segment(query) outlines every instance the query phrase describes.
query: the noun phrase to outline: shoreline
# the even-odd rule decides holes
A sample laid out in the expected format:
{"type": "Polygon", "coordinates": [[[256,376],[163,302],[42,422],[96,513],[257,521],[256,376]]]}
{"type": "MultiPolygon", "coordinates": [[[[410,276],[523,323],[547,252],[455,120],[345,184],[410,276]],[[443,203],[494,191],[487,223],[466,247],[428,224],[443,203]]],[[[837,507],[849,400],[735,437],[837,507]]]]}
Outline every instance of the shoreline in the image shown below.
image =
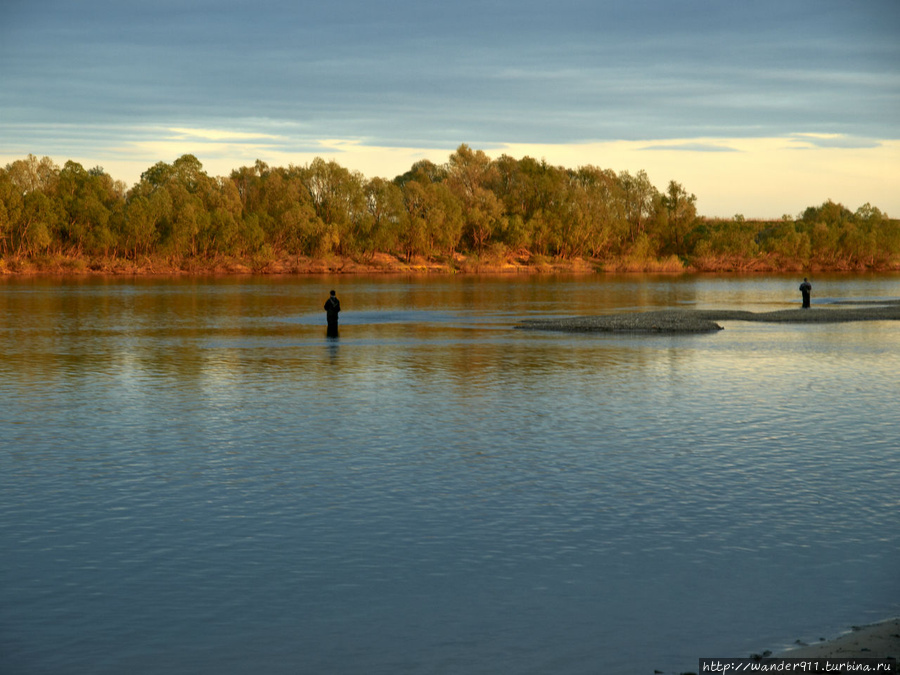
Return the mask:
{"type": "Polygon", "coordinates": [[[670,258],[665,259],[624,257],[602,258],[579,257],[564,258],[521,251],[507,251],[502,253],[454,253],[436,257],[414,256],[408,258],[401,254],[380,252],[357,256],[328,255],[323,257],[289,254],[230,256],[232,255],[192,256],[141,255],[129,258],[116,256],[80,256],[60,253],[30,256],[0,255],[0,276],[69,276],[241,275],[400,274],[489,274],[512,275],[569,274],[625,274],[632,273],[678,275],[687,274],[779,274],[828,273],[843,274],[900,273],[900,261],[882,265],[822,265],[807,261],[758,260],[732,264],[710,265],[670,258]]]}
{"type": "Polygon", "coordinates": [[[853,626],[847,631],[831,639],[820,638],[819,642],[808,644],[798,639],[794,646],[776,655],[780,658],[895,658],[900,660],[900,616],[871,624],[859,626],[853,626]]]}
{"type": "MultiPolygon", "coordinates": [[[[779,647],[777,652],[769,649],[743,657],[726,657],[744,661],[751,661],[763,664],[775,662],[780,659],[897,659],[900,663],[900,616],[869,624],[855,625],[831,638],[820,637],[814,642],[807,642],[798,638],[791,646],[779,647]]],[[[682,675],[696,675],[693,670],[677,671],[682,675]]],[[[670,671],[656,670],[659,675],[670,671]]]]}
{"type": "Polygon", "coordinates": [[[529,320],[516,327],[521,329],[579,333],[653,333],[676,334],[709,333],[724,330],[718,321],[735,321],[808,324],[819,323],[841,323],[865,321],[900,320],[900,299],[890,299],[877,302],[844,300],[839,301],[840,308],[815,307],[810,309],[790,309],[757,313],[740,310],[663,310],[617,314],[529,320]],[[853,304],[861,305],[857,307],[846,307],[853,304]]]}

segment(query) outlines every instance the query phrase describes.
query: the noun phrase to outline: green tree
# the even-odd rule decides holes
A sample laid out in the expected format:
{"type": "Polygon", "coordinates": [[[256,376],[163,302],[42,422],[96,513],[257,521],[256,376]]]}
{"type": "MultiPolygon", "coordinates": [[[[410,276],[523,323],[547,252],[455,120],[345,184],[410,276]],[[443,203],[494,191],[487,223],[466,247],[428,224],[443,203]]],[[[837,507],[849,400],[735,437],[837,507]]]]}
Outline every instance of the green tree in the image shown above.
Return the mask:
{"type": "Polygon", "coordinates": [[[30,154],[25,159],[12,162],[6,166],[5,173],[13,191],[17,191],[22,200],[11,200],[12,207],[6,207],[7,231],[6,236],[9,250],[14,250],[16,255],[35,255],[41,252],[48,252],[53,242],[53,236],[63,219],[63,214],[55,193],[60,169],[48,157],[38,158],[30,154]],[[15,213],[15,220],[11,219],[11,212],[15,213]]]}
{"type": "Polygon", "coordinates": [[[48,252],[53,242],[53,233],[58,227],[63,218],[63,213],[58,202],[40,190],[35,190],[24,195],[23,206],[19,220],[14,228],[13,237],[17,255],[25,254],[30,256],[48,252]]]}
{"type": "Polygon", "coordinates": [[[38,158],[30,153],[25,159],[15,161],[5,167],[12,182],[21,189],[23,193],[29,193],[37,191],[42,191],[50,195],[55,188],[59,173],[59,167],[48,157],[38,158]]]}
{"type": "Polygon", "coordinates": [[[481,151],[474,151],[463,143],[450,157],[447,170],[446,184],[461,204],[464,221],[464,234],[475,249],[481,252],[501,226],[503,211],[502,203],[489,188],[495,177],[495,170],[490,159],[481,151]]]}
{"type": "Polygon", "coordinates": [[[365,240],[370,224],[364,185],[365,181],[361,174],[347,170],[333,161],[326,162],[320,158],[315,158],[304,172],[304,180],[314,208],[325,229],[325,237],[322,243],[328,252],[334,251],[340,254],[351,254],[365,247],[365,240]]]}
{"type": "Polygon", "coordinates": [[[414,180],[423,185],[431,183],[443,182],[447,177],[448,172],[446,167],[439,166],[426,159],[417,161],[413,164],[410,170],[401,175],[396,177],[393,182],[399,187],[403,187],[407,183],[414,180]]]}
{"type": "Polygon", "coordinates": [[[649,224],[656,215],[656,205],[659,198],[658,192],[651,183],[645,171],[641,170],[633,176],[627,171],[619,173],[619,180],[621,188],[622,210],[628,228],[627,237],[634,244],[637,240],[638,236],[647,230],[649,224]]]}
{"type": "Polygon", "coordinates": [[[580,168],[571,174],[571,180],[573,196],[573,215],[582,222],[581,229],[582,233],[578,247],[572,250],[573,255],[581,256],[588,253],[593,257],[602,257],[608,255],[616,238],[620,235],[623,219],[618,207],[621,202],[621,187],[615,174],[610,170],[603,170],[589,165],[580,168]]]}
{"type": "Polygon", "coordinates": [[[159,225],[167,221],[171,214],[172,202],[169,193],[165,190],[156,190],[148,195],[140,194],[134,194],[126,201],[124,224],[122,230],[124,249],[130,252],[131,257],[136,260],[139,255],[150,255],[160,237],[159,225]]]}
{"type": "Polygon", "coordinates": [[[692,251],[691,261],[697,268],[714,270],[725,269],[741,270],[752,266],[758,258],[759,248],[757,241],[759,229],[754,223],[748,223],[743,216],[737,215],[731,221],[715,220],[709,221],[701,220],[695,228],[694,234],[695,244],[692,251]]]}
{"type": "MultiPolygon", "coordinates": [[[[287,170],[281,169],[271,170],[264,175],[254,200],[254,207],[251,212],[265,235],[265,239],[275,253],[284,252],[295,254],[305,253],[312,255],[326,251],[325,238],[325,226],[317,214],[307,189],[304,169],[291,166],[287,170]]],[[[246,233],[253,235],[253,227],[246,233]]]]}
{"type": "Polygon", "coordinates": [[[160,161],[142,174],[141,180],[132,191],[134,197],[143,196],[149,199],[158,191],[166,191],[170,207],[165,213],[165,217],[156,223],[161,248],[174,259],[181,259],[186,256],[196,256],[199,252],[199,245],[211,221],[207,203],[211,189],[211,178],[203,171],[201,162],[194,156],[189,154],[180,157],[171,165],[160,161]]]}
{"type": "Polygon", "coordinates": [[[547,255],[558,239],[557,233],[560,228],[566,201],[565,196],[568,172],[560,167],[551,166],[545,161],[538,162],[527,156],[519,164],[518,194],[521,195],[522,213],[525,233],[529,238],[531,251],[536,254],[547,255]]]}
{"type": "Polygon", "coordinates": [[[160,161],[142,173],[137,189],[143,192],[147,192],[165,187],[170,181],[174,175],[175,171],[173,166],[164,162],[160,161]]]}
{"type": "Polygon", "coordinates": [[[427,203],[427,222],[426,231],[431,251],[442,253],[449,256],[455,252],[461,240],[465,220],[460,202],[445,183],[433,183],[426,187],[427,203]]]}
{"type": "Polygon", "coordinates": [[[870,261],[870,265],[888,265],[900,258],[900,221],[890,219],[876,207],[866,203],[855,212],[854,217],[861,227],[874,235],[875,243],[872,257],[870,261]]]}
{"type": "Polygon", "coordinates": [[[405,255],[407,262],[411,261],[414,256],[426,253],[427,235],[428,198],[424,186],[416,180],[410,180],[403,184],[402,191],[404,211],[399,230],[398,242],[405,255]]]}
{"type": "Polygon", "coordinates": [[[810,239],[807,233],[798,228],[796,222],[782,221],[760,233],[760,250],[774,259],[775,263],[781,268],[794,268],[808,266],[811,249],[810,239]]]}
{"type": "Polygon", "coordinates": [[[235,183],[229,179],[217,178],[210,182],[206,200],[206,207],[210,215],[208,227],[200,235],[200,249],[203,255],[233,254],[240,249],[240,222],[242,218],[242,206],[238,189],[235,183]]]}
{"type": "Polygon", "coordinates": [[[253,167],[241,167],[232,171],[229,177],[236,187],[241,203],[243,213],[253,213],[258,211],[260,207],[262,188],[265,179],[271,171],[265,162],[257,160],[253,167]]]}
{"type": "Polygon", "coordinates": [[[1,169],[0,174],[0,255],[4,255],[10,252],[13,245],[12,240],[14,230],[17,226],[22,216],[23,206],[23,190],[14,183],[7,169],[1,169]]]}
{"type": "Polygon", "coordinates": [[[665,249],[676,255],[683,256],[687,253],[687,247],[686,238],[693,227],[697,218],[696,205],[696,196],[687,192],[682,185],[674,181],[670,181],[666,192],[662,197],[662,205],[665,210],[667,223],[665,249]]]}
{"type": "Polygon", "coordinates": [[[370,216],[371,230],[367,239],[369,255],[373,257],[376,250],[387,251],[399,248],[404,211],[404,196],[403,191],[397,183],[380,178],[373,178],[365,186],[366,205],[370,216]]]}
{"type": "Polygon", "coordinates": [[[79,164],[69,160],[60,171],[57,182],[57,194],[65,214],[57,240],[57,245],[61,248],[68,248],[74,255],[81,255],[86,248],[92,253],[105,254],[115,244],[116,238],[110,227],[113,214],[119,210],[120,196],[117,191],[113,180],[98,167],[88,172],[79,164]]]}
{"type": "Polygon", "coordinates": [[[463,220],[462,213],[457,199],[444,183],[422,183],[412,180],[405,183],[401,189],[403,210],[398,222],[398,235],[396,239],[408,262],[417,255],[432,256],[440,253],[451,255],[457,247],[461,236],[463,220]]]}

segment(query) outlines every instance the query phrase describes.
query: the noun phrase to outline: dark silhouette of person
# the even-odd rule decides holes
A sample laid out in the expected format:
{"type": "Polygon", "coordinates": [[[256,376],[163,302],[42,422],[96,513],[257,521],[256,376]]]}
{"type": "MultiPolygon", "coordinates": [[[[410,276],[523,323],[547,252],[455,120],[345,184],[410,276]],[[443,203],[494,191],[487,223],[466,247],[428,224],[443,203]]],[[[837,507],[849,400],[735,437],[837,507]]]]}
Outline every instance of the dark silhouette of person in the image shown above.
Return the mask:
{"type": "Polygon", "coordinates": [[[799,287],[802,295],[802,308],[806,309],[810,308],[811,289],[812,287],[810,283],[807,278],[805,278],[799,287]]]}
{"type": "Polygon", "coordinates": [[[337,337],[338,333],[338,315],[341,310],[340,302],[336,295],[335,290],[330,290],[330,296],[326,301],[324,305],[327,319],[327,330],[326,335],[329,337],[337,337]]]}

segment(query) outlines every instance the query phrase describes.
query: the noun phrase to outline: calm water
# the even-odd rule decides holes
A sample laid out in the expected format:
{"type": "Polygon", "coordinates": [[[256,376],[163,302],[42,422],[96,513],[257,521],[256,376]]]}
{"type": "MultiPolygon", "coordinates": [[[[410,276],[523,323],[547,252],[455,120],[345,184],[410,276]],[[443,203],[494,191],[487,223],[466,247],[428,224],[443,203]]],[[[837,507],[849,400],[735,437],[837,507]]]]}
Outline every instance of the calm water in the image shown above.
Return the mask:
{"type": "MultiPolygon", "coordinates": [[[[900,614],[900,324],[889,322],[790,327],[725,321],[725,331],[701,336],[575,336],[514,330],[521,318],[686,306],[765,310],[799,305],[796,277],[652,277],[562,278],[296,278],[0,280],[0,672],[13,674],[478,673],[582,674],[696,670],[699,656],[741,656],[900,614]],[[326,340],[322,304],[333,286],[343,302],[340,338],[326,340]]],[[[900,296],[900,276],[814,278],[813,301],[900,296]]]]}

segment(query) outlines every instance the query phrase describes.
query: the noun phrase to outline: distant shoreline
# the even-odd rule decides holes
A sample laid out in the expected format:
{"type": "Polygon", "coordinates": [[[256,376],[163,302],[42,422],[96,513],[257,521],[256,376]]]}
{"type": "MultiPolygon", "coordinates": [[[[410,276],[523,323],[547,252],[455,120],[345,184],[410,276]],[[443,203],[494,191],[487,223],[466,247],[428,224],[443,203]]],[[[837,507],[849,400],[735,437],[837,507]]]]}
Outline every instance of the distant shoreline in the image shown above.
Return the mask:
{"type": "Polygon", "coordinates": [[[465,255],[458,253],[440,258],[414,257],[410,259],[387,253],[376,253],[366,257],[348,257],[332,256],[317,258],[296,255],[235,257],[224,256],[171,258],[160,256],[142,256],[137,259],[61,255],[0,257],[0,276],[102,276],[271,275],[475,274],[522,275],[560,274],[607,274],[630,273],[659,274],[751,274],[876,273],[900,273],[900,266],[861,267],[805,265],[801,260],[788,265],[762,260],[750,261],[746,264],[693,265],[671,258],[662,260],[625,258],[602,259],[580,258],[556,258],[528,255],[465,255]]]}
{"type": "Polygon", "coordinates": [[[51,257],[39,259],[21,258],[0,258],[0,276],[179,276],[202,275],[238,276],[259,275],[306,275],[451,274],[534,274],[556,273],[591,274],[604,271],[597,264],[582,260],[556,260],[544,262],[535,262],[520,260],[483,260],[459,255],[451,260],[436,260],[418,257],[408,261],[389,254],[378,254],[369,259],[342,257],[311,258],[303,256],[286,256],[275,258],[186,258],[177,260],[144,257],[140,259],[51,257]]]}

